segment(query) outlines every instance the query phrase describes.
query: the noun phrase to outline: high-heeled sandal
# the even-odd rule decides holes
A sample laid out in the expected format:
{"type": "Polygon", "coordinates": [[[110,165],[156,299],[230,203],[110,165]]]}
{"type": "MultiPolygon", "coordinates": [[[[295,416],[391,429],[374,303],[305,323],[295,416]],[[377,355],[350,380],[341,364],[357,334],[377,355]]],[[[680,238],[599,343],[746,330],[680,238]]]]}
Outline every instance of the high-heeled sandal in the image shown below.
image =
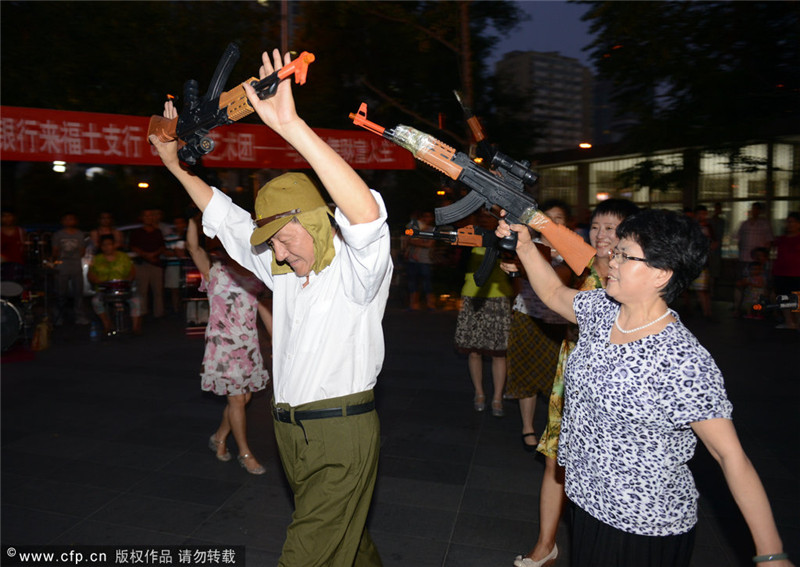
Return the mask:
{"type": "Polygon", "coordinates": [[[474,410],[477,412],[481,412],[485,411],[486,407],[486,399],[485,395],[481,394],[482,395],[475,395],[474,400],[474,410]]]}
{"type": "Polygon", "coordinates": [[[523,448],[526,452],[532,453],[536,452],[538,445],[539,441],[535,432],[530,433],[525,433],[521,435],[521,440],[523,448]],[[528,437],[532,437],[537,441],[533,444],[529,444],[524,440],[528,437]]]}
{"type": "Polygon", "coordinates": [[[248,454],[239,455],[237,459],[241,467],[245,469],[249,473],[255,475],[260,475],[265,473],[266,469],[262,465],[257,463],[257,466],[251,468],[246,465],[248,459],[252,459],[255,461],[254,457],[248,453],[248,454]]]}
{"type": "Polygon", "coordinates": [[[514,561],[514,567],[543,567],[547,564],[554,561],[558,556],[558,549],[555,543],[553,548],[549,554],[540,560],[536,561],[530,558],[518,555],[514,561]]]}
{"type": "Polygon", "coordinates": [[[216,457],[219,461],[226,462],[230,461],[232,457],[230,453],[225,446],[225,453],[221,455],[218,452],[218,448],[226,442],[222,441],[218,441],[215,434],[210,435],[208,448],[214,452],[216,457]]]}
{"type": "Polygon", "coordinates": [[[503,400],[493,400],[491,406],[491,412],[494,417],[504,417],[505,414],[503,406],[503,400]]]}

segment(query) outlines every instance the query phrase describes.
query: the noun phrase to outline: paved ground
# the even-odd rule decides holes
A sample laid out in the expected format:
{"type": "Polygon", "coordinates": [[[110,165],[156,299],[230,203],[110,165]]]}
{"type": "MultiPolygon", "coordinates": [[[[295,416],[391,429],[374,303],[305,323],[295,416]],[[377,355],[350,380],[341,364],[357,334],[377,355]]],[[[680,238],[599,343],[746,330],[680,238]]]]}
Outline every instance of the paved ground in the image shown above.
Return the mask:
{"type": "MultiPolygon", "coordinates": [[[[261,477],[250,476],[234,462],[218,463],[206,447],[207,437],[215,430],[223,406],[219,398],[200,392],[197,373],[203,350],[202,339],[185,337],[181,321],[174,319],[148,323],[145,336],[100,343],[89,342],[86,326],[57,329],[52,347],[29,360],[2,363],[2,545],[159,545],[206,544],[245,545],[249,567],[275,565],[293,507],[276,454],[266,392],[254,398],[247,415],[252,449],[269,471],[261,477]]],[[[520,448],[518,410],[514,402],[506,402],[506,418],[474,413],[465,359],[452,352],[455,312],[411,313],[392,307],[385,317],[388,351],[376,396],[382,423],[382,456],[370,527],[387,567],[509,566],[517,553],[526,552],[536,539],[538,494],[543,463],[520,448]]],[[[800,412],[800,374],[797,361],[800,344],[799,333],[775,330],[767,321],[731,320],[723,305],[716,305],[720,324],[688,319],[690,326],[715,357],[725,374],[739,436],[765,482],[786,547],[798,563],[800,556],[800,412]]],[[[701,447],[692,463],[703,499],[693,566],[751,565],[752,544],[715,463],[701,447]]],[[[569,532],[565,523],[557,538],[564,553],[556,565],[568,565],[569,532]]],[[[545,417],[545,405],[539,402],[536,421],[540,431],[545,417]]]]}

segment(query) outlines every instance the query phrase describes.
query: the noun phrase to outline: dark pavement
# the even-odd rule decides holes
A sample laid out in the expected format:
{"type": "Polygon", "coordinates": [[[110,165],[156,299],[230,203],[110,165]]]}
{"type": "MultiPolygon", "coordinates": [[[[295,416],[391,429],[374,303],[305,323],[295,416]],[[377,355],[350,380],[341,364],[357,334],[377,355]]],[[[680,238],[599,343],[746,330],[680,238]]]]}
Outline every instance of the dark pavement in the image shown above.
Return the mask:
{"type": "MultiPolygon", "coordinates": [[[[180,319],[147,321],[144,336],[96,343],[89,340],[87,327],[57,328],[50,348],[25,361],[2,362],[2,545],[13,545],[244,545],[249,567],[275,565],[293,506],[275,449],[267,391],[255,396],[247,412],[251,449],[269,471],[263,476],[249,476],[236,462],[218,463],[205,444],[219,422],[224,401],[200,391],[198,371],[203,351],[203,339],[186,337],[180,319]]],[[[394,306],[385,314],[387,356],[376,394],[382,425],[382,449],[377,490],[369,526],[386,566],[509,567],[517,553],[526,553],[536,540],[542,461],[520,448],[518,406],[507,400],[505,419],[474,413],[466,360],[452,351],[456,312],[410,313],[394,306]]],[[[775,329],[770,321],[732,320],[724,304],[716,304],[719,324],[689,318],[688,324],[715,357],[726,378],[737,430],[768,491],[787,552],[800,564],[800,374],[800,333],[775,329]]],[[[700,445],[692,465],[702,497],[693,566],[751,566],[752,542],[716,464],[700,445]]],[[[557,539],[562,553],[556,565],[568,565],[569,532],[564,520],[557,539]]],[[[546,416],[545,400],[538,401],[536,428],[541,432],[546,416]]],[[[234,456],[237,450],[231,437],[228,444],[234,456]]]]}

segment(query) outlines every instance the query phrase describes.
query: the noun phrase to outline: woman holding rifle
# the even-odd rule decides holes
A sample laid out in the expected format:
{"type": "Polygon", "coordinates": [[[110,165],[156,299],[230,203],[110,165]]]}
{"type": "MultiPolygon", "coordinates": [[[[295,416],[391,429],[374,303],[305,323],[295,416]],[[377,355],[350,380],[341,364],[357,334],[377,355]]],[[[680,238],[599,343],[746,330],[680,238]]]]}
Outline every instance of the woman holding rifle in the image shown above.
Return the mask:
{"type": "Polygon", "coordinates": [[[564,285],[532,244],[527,226],[501,222],[496,233],[500,238],[518,232],[517,252],[536,294],[553,310],[579,326],[578,344],[568,360],[565,378],[565,404],[557,459],[565,469],[565,492],[574,505],[571,558],[573,565],[689,565],[694,542],[698,495],[688,464],[699,438],[721,466],[730,490],[751,531],[756,551],[753,562],[785,567],[792,565],[785,554],[761,480],[741,447],[731,419],[732,404],[727,399],[722,376],[713,359],[667,305],[681,294],[702,269],[708,253],[708,242],[695,222],[676,213],[660,210],[645,210],[625,219],[616,230],[620,241],[610,253],[607,289],[579,292],[564,285]]]}

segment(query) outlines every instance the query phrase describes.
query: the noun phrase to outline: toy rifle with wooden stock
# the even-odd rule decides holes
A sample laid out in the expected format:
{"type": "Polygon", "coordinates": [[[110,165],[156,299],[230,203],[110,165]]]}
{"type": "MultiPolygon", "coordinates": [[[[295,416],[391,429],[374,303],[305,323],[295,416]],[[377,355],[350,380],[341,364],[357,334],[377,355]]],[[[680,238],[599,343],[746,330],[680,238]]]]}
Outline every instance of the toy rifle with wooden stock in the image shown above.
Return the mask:
{"type": "MultiPolygon", "coordinates": [[[[430,239],[445,242],[454,246],[475,247],[485,247],[487,250],[486,254],[494,257],[490,262],[484,260],[473,275],[476,285],[481,286],[487,281],[494,267],[494,260],[498,254],[490,252],[490,250],[498,251],[500,240],[493,231],[474,225],[469,225],[455,230],[446,230],[438,226],[428,231],[412,227],[405,229],[405,235],[414,238],[430,239]]],[[[510,272],[509,277],[517,277],[520,272],[510,272]]]]}
{"type": "MultiPolygon", "coordinates": [[[[596,252],[582,237],[565,227],[554,223],[538,209],[536,201],[524,191],[525,186],[534,184],[539,177],[528,168],[528,163],[515,161],[500,152],[494,152],[490,170],[476,164],[466,155],[425,133],[408,126],[401,125],[388,129],[367,120],[366,103],[362,103],[357,114],[349,114],[355,124],[386,138],[410,151],[416,158],[453,179],[459,181],[471,189],[467,195],[455,203],[435,210],[436,225],[445,225],[468,216],[481,206],[491,209],[496,206],[506,211],[506,220],[512,224],[524,224],[541,233],[559,253],[576,274],[581,274],[596,252]]],[[[514,252],[516,247],[516,233],[512,238],[502,239],[500,248],[514,252]]],[[[487,248],[487,259],[493,248],[487,248]]]]}
{"type": "MultiPolygon", "coordinates": [[[[233,123],[251,114],[254,110],[247,98],[244,88],[241,83],[227,92],[221,92],[233,67],[240,57],[239,47],[234,43],[230,43],[226,49],[213,75],[207,93],[200,99],[197,80],[186,81],[184,88],[185,104],[178,118],[170,119],[159,116],[152,116],[148,128],[148,137],[154,133],[163,143],[178,139],[184,144],[178,151],[179,159],[190,165],[194,165],[198,159],[214,149],[214,140],[207,135],[213,128],[233,123]]],[[[261,80],[251,76],[247,81],[256,91],[261,101],[274,95],[278,85],[281,81],[293,75],[297,84],[305,84],[309,64],[315,60],[315,56],[308,52],[303,52],[288,64],[261,80]]]]}

